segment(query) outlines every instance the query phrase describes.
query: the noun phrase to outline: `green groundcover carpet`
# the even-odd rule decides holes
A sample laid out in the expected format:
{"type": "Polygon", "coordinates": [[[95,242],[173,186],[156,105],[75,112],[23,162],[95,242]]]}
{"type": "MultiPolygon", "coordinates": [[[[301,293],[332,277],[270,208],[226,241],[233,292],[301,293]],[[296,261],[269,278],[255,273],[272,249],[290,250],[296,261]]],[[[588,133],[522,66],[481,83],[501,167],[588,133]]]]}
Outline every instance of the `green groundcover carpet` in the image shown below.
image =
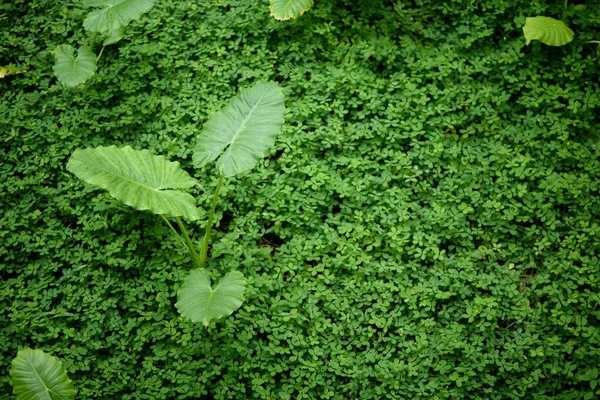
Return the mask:
{"type": "Polygon", "coordinates": [[[269,0],[125,0],[81,1],[13,0],[0,3],[0,398],[12,400],[11,362],[23,348],[40,349],[62,361],[79,399],[600,399],[600,160],[599,77],[600,3],[596,0],[568,3],[562,0],[318,0],[298,18],[275,20],[269,0]],[[182,317],[176,307],[178,291],[194,266],[188,250],[160,216],[129,207],[68,171],[67,162],[77,149],[126,145],[176,162],[198,182],[187,190],[200,210],[196,220],[183,221],[199,249],[219,175],[214,163],[200,169],[193,167],[193,148],[208,119],[256,82],[275,82],[285,96],[285,120],[274,145],[251,171],[223,179],[214,217],[206,270],[214,283],[231,271],[240,271],[247,281],[242,305],[230,315],[201,324],[182,317]],[[527,42],[523,29],[528,17],[553,17],[544,34],[527,42]],[[116,23],[125,12],[125,28],[108,32],[101,23],[116,23]],[[128,8],[133,1],[147,8],[137,14],[128,8]],[[564,40],[568,43],[550,46],[542,41],[564,40]]]}

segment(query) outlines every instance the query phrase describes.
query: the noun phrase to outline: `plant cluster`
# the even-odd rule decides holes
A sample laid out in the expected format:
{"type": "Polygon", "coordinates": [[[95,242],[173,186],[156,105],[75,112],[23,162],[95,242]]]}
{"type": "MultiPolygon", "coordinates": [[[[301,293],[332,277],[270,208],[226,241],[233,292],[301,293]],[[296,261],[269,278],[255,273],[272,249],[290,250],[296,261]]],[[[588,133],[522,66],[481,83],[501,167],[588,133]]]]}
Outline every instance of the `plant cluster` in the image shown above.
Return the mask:
{"type": "Polygon", "coordinates": [[[190,189],[198,182],[176,164],[146,151],[137,151],[130,147],[118,148],[114,146],[77,150],[70,158],[67,169],[87,182],[108,190],[113,197],[138,210],[148,210],[160,216],[187,248],[196,269],[189,274],[178,294],[177,307],[181,315],[206,326],[210,321],[230,314],[242,305],[245,282],[243,274],[238,271],[228,272],[213,289],[210,284],[210,276],[206,270],[210,235],[219,193],[224,177],[231,177],[246,172],[254,167],[274,143],[283,123],[284,105],[284,96],[277,84],[260,82],[239,95],[221,112],[216,114],[206,123],[204,131],[198,136],[193,155],[195,167],[200,168],[217,159],[219,174],[199,255],[187,229],[179,217],[183,217],[191,221],[199,219],[202,214],[196,207],[194,198],[180,189],[190,189]],[[179,234],[165,217],[175,218],[180,229],[179,234]]]}
{"type": "Polygon", "coordinates": [[[75,49],[70,45],[66,44],[58,46],[54,51],[55,57],[55,64],[53,70],[58,80],[67,86],[74,87],[84,83],[95,74],[98,62],[106,46],[119,42],[125,36],[125,28],[131,21],[139,19],[141,15],[149,11],[154,5],[154,0],[86,0],[80,5],[85,8],[98,7],[101,8],[88,13],[83,23],[85,30],[93,34],[88,45],[80,46],[75,57],[75,49]],[[92,51],[98,37],[102,38],[102,48],[98,56],[92,51]]]}

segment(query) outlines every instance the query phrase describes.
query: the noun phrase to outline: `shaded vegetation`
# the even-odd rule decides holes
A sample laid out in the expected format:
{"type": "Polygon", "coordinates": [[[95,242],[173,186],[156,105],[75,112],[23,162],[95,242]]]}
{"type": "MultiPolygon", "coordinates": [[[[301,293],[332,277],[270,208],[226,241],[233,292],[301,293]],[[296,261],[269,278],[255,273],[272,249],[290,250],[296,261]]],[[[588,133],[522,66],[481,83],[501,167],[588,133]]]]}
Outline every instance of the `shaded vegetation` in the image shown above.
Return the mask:
{"type": "MultiPolygon", "coordinates": [[[[11,26],[0,33],[0,66],[14,65],[20,72],[0,79],[0,126],[4,133],[0,148],[0,352],[0,398],[10,398],[10,362],[23,347],[40,348],[62,359],[80,399],[244,399],[390,399],[568,399],[595,398],[600,360],[600,188],[598,46],[581,43],[597,38],[598,4],[588,0],[589,13],[569,19],[576,38],[563,47],[549,47],[535,41],[526,47],[522,29],[527,16],[561,17],[562,1],[319,1],[299,19],[281,22],[269,16],[269,2],[241,0],[160,2],[139,20],[132,22],[118,45],[105,48],[96,73],[82,88],[66,89],[53,77],[53,48],[84,40],[81,25],[87,11],[67,1],[15,1],[0,5],[0,21],[11,26]],[[218,177],[214,170],[194,171],[190,146],[210,114],[220,109],[239,89],[259,80],[278,81],[286,96],[286,123],[271,153],[252,172],[223,184],[209,266],[219,274],[236,268],[248,278],[246,301],[232,316],[203,327],[180,318],[175,308],[176,292],[190,268],[190,258],[158,216],[132,210],[80,181],[64,169],[75,148],[128,145],[176,160],[202,184],[192,193],[206,211],[218,177]]],[[[205,221],[202,217],[189,228],[199,238],[205,221]]]]}

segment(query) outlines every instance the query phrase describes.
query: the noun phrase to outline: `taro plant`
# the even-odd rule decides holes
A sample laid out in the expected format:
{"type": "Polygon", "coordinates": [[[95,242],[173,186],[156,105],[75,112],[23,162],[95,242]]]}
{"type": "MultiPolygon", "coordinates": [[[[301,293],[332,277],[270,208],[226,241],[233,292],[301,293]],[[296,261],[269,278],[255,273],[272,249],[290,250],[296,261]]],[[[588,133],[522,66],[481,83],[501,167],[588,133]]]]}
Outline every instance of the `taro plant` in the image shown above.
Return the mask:
{"type": "Polygon", "coordinates": [[[554,46],[561,46],[566,44],[573,40],[574,33],[563,21],[552,18],[543,16],[539,16],[535,17],[530,17],[526,18],[526,22],[522,29],[526,40],[526,44],[529,45],[532,40],[537,40],[547,45],[554,46]]]}
{"type": "Polygon", "coordinates": [[[293,19],[297,18],[312,7],[314,3],[313,0],[270,0],[270,10],[271,14],[275,19],[280,20],[286,20],[293,19]]]}
{"type": "MultiPolygon", "coordinates": [[[[572,15],[575,13],[585,14],[587,11],[587,6],[584,4],[578,4],[573,6],[569,9],[567,0],[565,0],[563,8],[563,14],[560,20],[544,16],[527,17],[523,29],[523,33],[526,40],[526,45],[529,45],[533,39],[550,46],[562,46],[572,41],[575,35],[574,31],[566,25],[565,21],[568,15],[572,15]]],[[[600,44],[598,40],[590,40],[582,43],[593,43],[600,44]]]]}
{"type": "Polygon", "coordinates": [[[85,30],[92,33],[90,44],[79,47],[75,56],[75,49],[70,45],[60,45],[54,50],[55,62],[53,70],[58,80],[67,86],[74,87],[85,82],[95,74],[98,62],[106,46],[114,44],[121,40],[124,36],[125,28],[130,22],[139,18],[153,7],[155,0],[84,0],[82,6],[99,8],[88,13],[83,23],[85,30]],[[102,39],[102,48],[97,56],[93,50],[98,38],[102,39]]]}
{"type": "Polygon", "coordinates": [[[18,352],[16,359],[13,359],[10,373],[13,390],[17,400],[71,400],[75,398],[76,393],[72,381],[68,378],[67,373],[62,363],[59,359],[48,354],[41,350],[34,350],[26,348],[18,352]]]}
{"type": "Polygon", "coordinates": [[[75,150],[68,163],[67,169],[84,181],[108,190],[113,197],[138,210],[148,210],[161,216],[172,231],[178,236],[188,249],[195,268],[188,275],[178,293],[176,307],[183,317],[208,325],[209,321],[229,315],[242,305],[246,281],[240,271],[229,271],[213,288],[206,267],[210,233],[220,190],[224,178],[232,177],[250,170],[263,158],[274,143],[284,121],[284,95],[279,86],[272,82],[258,82],[253,87],[241,91],[224,109],[210,117],[197,139],[193,152],[193,167],[202,168],[215,159],[219,175],[205,227],[205,232],[199,252],[180,218],[195,221],[201,217],[194,198],[183,190],[194,187],[198,182],[179,166],[179,162],[172,162],[161,156],[153,155],[147,150],[136,151],[130,147],[101,147],[75,150]],[[168,220],[173,219],[179,228],[179,233],[168,220]]]}

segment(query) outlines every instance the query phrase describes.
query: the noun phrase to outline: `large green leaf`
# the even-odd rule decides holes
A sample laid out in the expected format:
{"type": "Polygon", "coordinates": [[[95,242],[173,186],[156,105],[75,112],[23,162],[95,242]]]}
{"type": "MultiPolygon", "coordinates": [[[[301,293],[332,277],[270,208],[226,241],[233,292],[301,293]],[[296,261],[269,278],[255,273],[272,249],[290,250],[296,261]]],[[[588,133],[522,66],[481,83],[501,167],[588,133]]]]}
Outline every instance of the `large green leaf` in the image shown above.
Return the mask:
{"type": "Polygon", "coordinates": [[[555,46],[561,46],[571,42],[574,36],[574,32],[561,21],[548,17],[538,16],[536,17],[530,17],[526,18],[526,22],[523,28],[524,35],[526,40],[526,44],[529,45],[532,40],[538,40],[546,45],[555,46]]]}
{"type": "Polygon", "coordinates": [[[74,57],[74,50],[72,46],[68,45],[61,45],[56,48],[54,52],[55,56],[55,63],[53,70],[59,81],[68,86],[73,87],[83,83],[92,76],[93,76],[96,70],[96,56],[89,47],[81,47],[78,52],[77,58],[74,57]]]}
{"type": "Polygon", "coordinates": [[[88,0],[83,5],[88,6],[103,7],[99,10],[90,12],[85,19],[83,24],[85,29],[93,32],[108,33],[109,31],[121,28],[127,25],[133,20],[139,19],[141,15],[149,11],[154,6],[155,0],[88,0]]]}
{"type": "Polygon", "coordinates": [[[235,97],[229,103],[223,110],[211,116],[205,124],[203,132],[198,136],[193,155],[193,159],[195,167],[202,167],[214,160],[224,151],[217,163],[218,170],[226,177],[233,176],[253,168],[259,160],[263,158],[274,143],[284,121],[284,96],[280,87],[275,82],[259,82],[250,88],[242,91],[235,97]]]}
{"type": "Polygon", "coordinates": [[[18,352],[17,357],[12,361],[11,376],[13,391],[16,396],[17,400],[66,400],[75,399],[76,392],[75,392],[72,381],[68,378],[66,371],[61,362],[56,358],[40,350],[34,350],[27,348],[18,352]]]}
{"type": "Polygon", "coordinates": [[[245,281],[243,274],[237,271],[232,271],[225,275],[213,289],[210,285],[210,280],[208,272],[204,269],[197,269],[192,271],[184,281],[183,286],[178,290],[176,307],[182,316],[196,322],[202,322],[206,327],[211,320],[230,315],[242,305],[244,299],[245,281]]]}
{"type": "Polygon", "coordinates": [[[275,19],[280,20],[287,20],[298,17],[308,10],[313,6],[313,0],[270,0],[270,8],[271,14],[275,19]]]}
{"type": "Polygon", "coordinates": [[[121,148],[112,146],[76,150],[71,157],[66,168],[82,180],[108,190],[112,196],[138,210],[149,210],[156,214],[163,214],[174,217],[182,216],[190,220],[194,220],[200,217],[199,212],[195,205],[195,199],[189,194],[181,191],[165,189],[184,189],[192,187],[198,182],[187,173],[181,169],[178,162],[172,162],[161,156],[152,155],[148,150],[137,151],[128,146],[121,148]]]}

